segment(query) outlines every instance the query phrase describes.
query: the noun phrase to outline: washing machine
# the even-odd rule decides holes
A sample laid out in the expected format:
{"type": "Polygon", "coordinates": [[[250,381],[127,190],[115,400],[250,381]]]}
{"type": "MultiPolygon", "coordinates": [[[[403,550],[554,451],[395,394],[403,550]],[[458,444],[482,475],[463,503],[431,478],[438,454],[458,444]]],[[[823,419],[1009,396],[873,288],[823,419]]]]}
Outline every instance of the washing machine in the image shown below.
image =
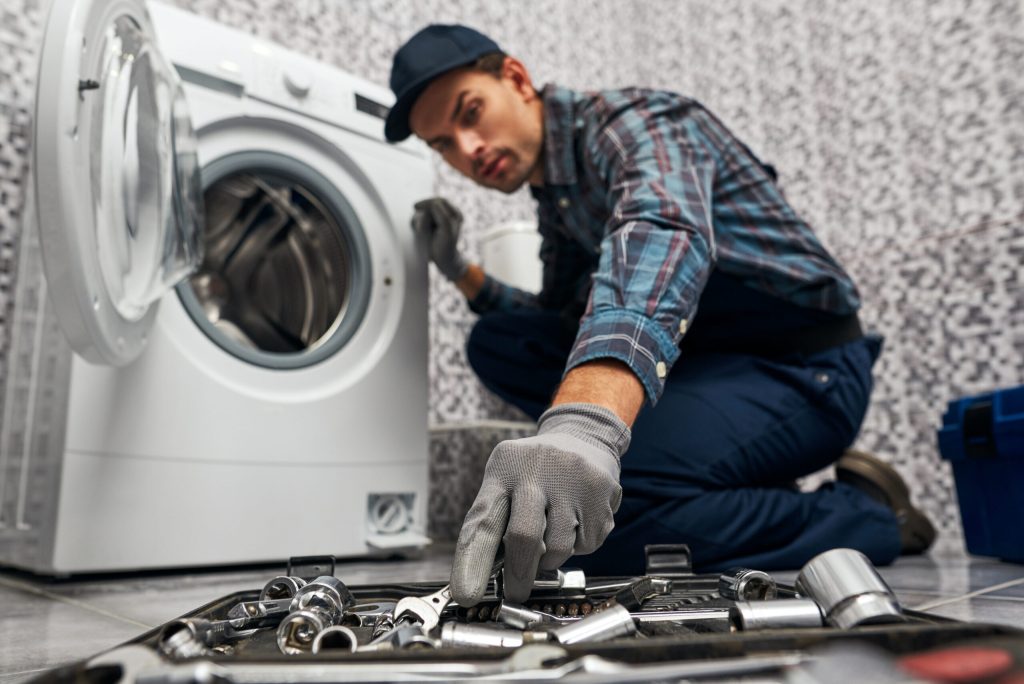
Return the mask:
{"type": "Polygon", "coordinates": [[[425,545],[427,476],[427,265],[409,227],[413,203],[432,194],[433,179],[428,150],[416,141],[391,146],[383,138],[383,119],[393,98],[388,90],[284,48],[170,6],[138,0],[54,0],[41,53],[34,147],[35,202],[49,299],[73,351],[59,476],[52,481],[55,512],[45,530],[26,531],[23,543],[4,543],[0,562],[53,574],[274,561],[297,555],[355,556],[406,551],[425,545]]]}

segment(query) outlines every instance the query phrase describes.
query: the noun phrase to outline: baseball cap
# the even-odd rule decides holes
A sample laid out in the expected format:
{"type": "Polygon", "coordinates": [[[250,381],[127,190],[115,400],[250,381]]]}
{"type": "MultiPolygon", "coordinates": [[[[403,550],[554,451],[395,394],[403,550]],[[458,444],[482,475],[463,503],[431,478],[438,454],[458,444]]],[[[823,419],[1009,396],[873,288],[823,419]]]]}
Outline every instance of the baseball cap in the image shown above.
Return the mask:
{"type": "Polygon", "coordinates": [[[391,142],[398,142],[410,136],[412,132],[408,123],[409,114],[418,97],[435,78],[453,69],[471,64],[485,54],[502,51],[500,47],[490,38],[471,28],[460,25],[431,24],[422,29],[410,38],[396,53],[393,61],[389,84],[396,97],[396,102],[391,108],[385,122],[385,138],[391,142]]]}

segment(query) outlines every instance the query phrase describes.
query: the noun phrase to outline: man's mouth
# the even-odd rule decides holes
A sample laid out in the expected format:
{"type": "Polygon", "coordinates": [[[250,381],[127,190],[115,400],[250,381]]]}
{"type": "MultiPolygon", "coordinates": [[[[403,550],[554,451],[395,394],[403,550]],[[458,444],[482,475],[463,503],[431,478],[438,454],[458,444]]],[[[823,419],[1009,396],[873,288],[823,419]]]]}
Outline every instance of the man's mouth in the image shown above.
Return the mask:
{"type": "Polygon", "coordinates": [[[504,161],[506,156],[504,153],[499,153],[495,158],[483,167],[480,173],[481,177],[485,179],[491,179],[500,171],[505,167],[504,161]]]}

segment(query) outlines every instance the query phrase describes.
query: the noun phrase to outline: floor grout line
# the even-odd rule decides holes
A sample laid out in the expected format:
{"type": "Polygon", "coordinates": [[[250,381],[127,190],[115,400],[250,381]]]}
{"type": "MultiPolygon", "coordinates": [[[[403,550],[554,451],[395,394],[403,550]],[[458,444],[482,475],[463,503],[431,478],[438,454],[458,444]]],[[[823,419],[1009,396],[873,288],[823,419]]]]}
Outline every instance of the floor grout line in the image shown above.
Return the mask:
{"type": "Polygon", "coordinates": [[[964,594],[961,596],[948,598],[924,603],[913,608],[914,610],[923,611],[928,611],[935,608],[984,595],[984,594],[1019,585],[1024,585],[1024,577],[1023,577],[964,594]]]}
{"type": "Polygon", "coordinates": [[[4,680],[4,679],[47,671],[54,668],[49,667],[45,667],[43,668],[39,668],[15,672],[10,672],[0,673],[0,681],[4,680]]]}
{"type": "Polygon", "coordinates": [[[82,601],[50,592],[35,586],[0,576],[0,585],[32,594],[70,605],[132,625],[146,629],[151,629],[152,625],[146,624],[91,605],[82,601]]]}

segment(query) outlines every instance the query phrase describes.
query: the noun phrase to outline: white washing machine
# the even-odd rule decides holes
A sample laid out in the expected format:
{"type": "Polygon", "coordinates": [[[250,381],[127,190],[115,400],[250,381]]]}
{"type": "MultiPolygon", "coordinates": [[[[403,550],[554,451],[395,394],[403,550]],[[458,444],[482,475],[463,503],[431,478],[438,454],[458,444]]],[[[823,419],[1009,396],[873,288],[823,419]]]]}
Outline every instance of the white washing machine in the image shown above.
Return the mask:
{"type": "Polygon", "coordinates": [[[35,138],[36,203],[49,297],[75,355],[72,363],[66,429],[52,528],[2,548],[0,562],[56,573],[270,561],[300,555],[353,556],[425,545],[427,478],[427,268],[409,227],[413,202],[430,195],[434,181],[426,148],[414,141],[392,146],[383,139],[383,117],[393,99],[390,91],[253,37],[169,6],[135,0],[55,0],[47,24],[41,60],[35,138]]]}

